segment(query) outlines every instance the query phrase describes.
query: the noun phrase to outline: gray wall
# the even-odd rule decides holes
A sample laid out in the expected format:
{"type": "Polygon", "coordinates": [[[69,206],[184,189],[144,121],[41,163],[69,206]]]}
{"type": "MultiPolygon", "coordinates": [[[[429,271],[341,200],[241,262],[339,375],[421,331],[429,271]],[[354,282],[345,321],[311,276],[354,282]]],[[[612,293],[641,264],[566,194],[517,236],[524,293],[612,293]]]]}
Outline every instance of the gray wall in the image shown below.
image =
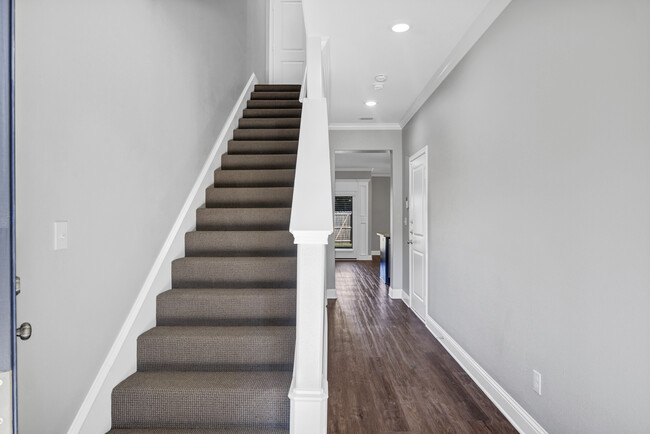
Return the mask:
{"type": "Polygon", "coordinates": [[[372,175],[372,171],[368,170],[369,171],[335,171],[335,179],[339,180],[350,179],[370,179],[372,175]]]}
{"type": "MultiPolygon", "coordinates": [[[[403,131],[405,160],[423,145],[429,145],[429,315],[445,328],[491,375],[551,433],[650,433],[650,314],[650,104],[650,1],[551,0],[547,1],[514,1],[403,131]],[[543,396],[536,395],[531,388],[533,368],[543,374],[543,396]]],[[[404,164],[404,185],[409,174],[404,164]]]]}
{"type": "Polygon", "coordinates": [[[371,251],[379,251],[379,238],[376,234],[379,232],[390,233],[390,177],[371,177],[371,190],[372,194],[371,205],[371,232],[370,236],[371,242],[371,251]]]}
{"type": "Polygon", "coordinates": [[[184,0],[180,1],[124,0],[98,1],[72,0],[31,0],[16,2],[17,36],[17,268],[24,287],[18,299],[18,322],[29,321],[35,329],[31,340],[19,343],[19,420],[22,433],[59,433],[66,432],[109,350],[225,120],[257,63],[247,52],[247,48],[265,46],[261,33],[248,27],[248,19],[259,22],[265,2],[184,0]],[[69,249],[53,252],[53,221],[69,220],[69,249]]]}

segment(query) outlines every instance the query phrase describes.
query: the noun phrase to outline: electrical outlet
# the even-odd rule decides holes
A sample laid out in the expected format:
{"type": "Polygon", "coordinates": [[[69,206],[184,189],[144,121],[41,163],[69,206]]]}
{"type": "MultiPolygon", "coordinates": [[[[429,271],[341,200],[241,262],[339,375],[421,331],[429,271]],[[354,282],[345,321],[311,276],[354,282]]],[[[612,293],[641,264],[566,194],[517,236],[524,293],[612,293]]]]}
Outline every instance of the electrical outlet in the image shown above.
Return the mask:
{"type": "Polygon", "coordinates": [[[68,221],[54,221],[54,250],[60,250],[68,248],[68,221]]]}
{"type": "Polygon", "coordinates": [[[535,370],[533,370],[533,389],[538,395],[542,395],[542,378],[541,373],[535,370]]]}

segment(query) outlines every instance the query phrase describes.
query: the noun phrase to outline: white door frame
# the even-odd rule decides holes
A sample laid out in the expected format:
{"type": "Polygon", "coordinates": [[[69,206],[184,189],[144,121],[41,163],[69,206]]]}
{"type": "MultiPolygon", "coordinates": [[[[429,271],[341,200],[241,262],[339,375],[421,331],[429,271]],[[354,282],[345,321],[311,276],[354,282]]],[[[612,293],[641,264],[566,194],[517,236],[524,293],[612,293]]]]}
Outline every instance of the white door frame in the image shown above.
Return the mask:
{"type": "Polygon", "coordinates": [[[370,202],[369,191],[369,179],[356,179],[352,180],[339,180],[335,181],[335,196],[353,196],[353,249],[335,249],[335,257],[342,259],[371,260],[372,258],[369,253],[370,249],[369,230],[369,206],[370,202]]]}
{"type": "MultiPolygon", "coordinates": [[[[424,237],[424,254],[425,258],[424,269],[424,288],[423,292],[424,310],[424,318],[421,318],[425,323],[428,316],[428,296],[429,292],[428,279],[428,186],[428,146],[425,145],[424,147],[409,157],[408,173],[409,185],[408,194],[410,199],[413,195],[413,174],[411,168],[413,161],[424,155],[424,175],[425,179],[423,197],[423,204],[424,223],[423,227],[424,237]]],[[[408,244],[408,263],[409,285],[409,306],[418,317],[420,316],[413,307],[413,272],[412,249],[412,244],[408,244]]],[[[410,229],[411,213],[412,207],[409,205],[408,214],[409,225],[407,227],[408,233],[407,235],[410,242],[410,229]]]]}

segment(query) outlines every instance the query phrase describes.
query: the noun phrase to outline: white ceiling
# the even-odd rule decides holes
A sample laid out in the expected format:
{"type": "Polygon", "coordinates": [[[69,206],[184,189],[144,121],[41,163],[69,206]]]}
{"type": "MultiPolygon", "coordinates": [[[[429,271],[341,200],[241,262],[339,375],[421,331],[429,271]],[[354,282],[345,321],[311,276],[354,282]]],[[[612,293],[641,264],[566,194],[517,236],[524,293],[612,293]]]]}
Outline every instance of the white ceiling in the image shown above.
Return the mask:
{"type": "Polygon", "coordinates": [[[390,175],[391,169],[391,159],[390,154],[387,150],[382,152],[335,152],[335,171],[348,170],[372,171],[372,175],[390,175]]]}
{"type": "Polygon", "coordinates": [[[303,0],[307,36],[329,36],[331,64],[330,124],[395,124],[400,122],[437,72],[442,68],[463,36],[486,8],[490,0],[303,0]],[[372,85],[377,74],[386,74],[388,78],[383,91],[375,91],[372,85]],[[407,22],[411,27],[410,31],[399,34],[391,31],[391,27],[398,22],[407,22]],[[368,109],[363,103],[369,99],[377,101],[377,106],[368,109]],[[360,121],[360,117],[373,117],[374,121],[360,121]]]}

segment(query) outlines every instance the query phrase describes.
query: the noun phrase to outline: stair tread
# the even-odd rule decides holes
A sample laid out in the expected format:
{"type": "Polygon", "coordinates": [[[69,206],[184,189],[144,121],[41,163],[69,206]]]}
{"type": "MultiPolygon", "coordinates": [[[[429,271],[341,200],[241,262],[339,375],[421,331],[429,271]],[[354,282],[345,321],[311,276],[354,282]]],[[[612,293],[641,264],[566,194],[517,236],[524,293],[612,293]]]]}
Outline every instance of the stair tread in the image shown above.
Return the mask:
{"type": "Polygon", "coordinates": [[[136,372],[115,387],[115,391],[122,391],[146,388],[153,390],[165,391],[170,390],[209,390],[213,389],[218,390],[222,389],[235,390],[239,389],[260,390],[286,386],[287,392],[291,379],[291,373],[280,371],[257,371],[253,372],[243,371],[205,372],[172,371],[156,371],[152,372],[136,372]]]}

